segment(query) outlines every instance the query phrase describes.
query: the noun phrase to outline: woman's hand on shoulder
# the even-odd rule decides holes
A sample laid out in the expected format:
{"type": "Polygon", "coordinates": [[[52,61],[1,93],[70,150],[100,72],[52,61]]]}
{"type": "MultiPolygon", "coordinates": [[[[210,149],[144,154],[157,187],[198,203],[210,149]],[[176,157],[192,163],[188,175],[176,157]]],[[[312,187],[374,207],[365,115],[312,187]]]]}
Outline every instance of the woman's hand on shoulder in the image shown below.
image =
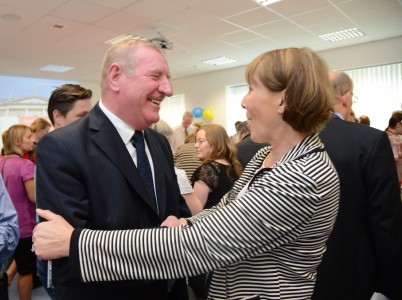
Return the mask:
{"type": "Polygon", "coordinates": [[[178,227],[182,225],[187,225],[187,220],[183,218],[178,219],[177,217],[170,215],[172,216],[168,216],[165,221],[161,224],[161,226],[168,227],[178,227]]]}

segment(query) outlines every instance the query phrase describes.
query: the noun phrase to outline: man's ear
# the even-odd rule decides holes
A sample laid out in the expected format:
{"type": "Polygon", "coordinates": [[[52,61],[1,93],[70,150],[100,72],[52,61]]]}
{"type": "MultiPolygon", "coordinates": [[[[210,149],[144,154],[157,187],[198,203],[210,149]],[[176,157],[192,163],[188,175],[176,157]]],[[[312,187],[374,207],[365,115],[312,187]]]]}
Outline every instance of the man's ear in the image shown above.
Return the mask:
{"type": "Polygon", "coordinates": [[[114,91],[118,91],[120,89],[120,85],[119,81],[123,73],[123,69],[118,64],[114,63],[109,67],[108,74],[109,89],[110,89],[114,91]]]}
{"type": "Polygon", "coordinates": [[[348,95],[349,97],[348,93],[346,93],[340,97],[340,99],[342,106],[346,108],[349,107],[348,95]]]}
{"type": "Polygon", "coordinates": [[[54,126],[55,127],[61,127],[62,124],[61,119],[64,119],[64,117],[59,110],[55,109],[52,114],[53,114],[54,126]]]}

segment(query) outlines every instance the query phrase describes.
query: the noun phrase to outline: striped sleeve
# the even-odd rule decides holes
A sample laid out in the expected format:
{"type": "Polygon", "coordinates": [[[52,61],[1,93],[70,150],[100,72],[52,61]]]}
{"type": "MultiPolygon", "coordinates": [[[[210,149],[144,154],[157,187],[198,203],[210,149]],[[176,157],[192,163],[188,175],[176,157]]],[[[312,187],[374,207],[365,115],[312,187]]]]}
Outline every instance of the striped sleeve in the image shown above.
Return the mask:
{"type": "MultiPolygon", "coordinates": [[[[289,163],[269,171],[261,171],[248,190],[241,198],[226,201],[226,206],[222,202],[211,211],[206,213],[191,226],[138,230],[114,231],[99,231],[83,230],[79,238],[79,262],[83,282],[102,281],[112,281],[132,279],[158,279],[179,278],[199,274],[251,258],[297,241],[308,233],[318,236],[317,245],[312,242],[312,247],[320,247],[328,234],[337,211],[329,211],[328,204],[335,203],[339,196],[339,188],[336,174],[330,163],[325,161],[327,155],[315,154],[296,163],[289,163]],[[321,219],[329,219],[329,227],[316,220],[317,216],[321,219]]],[[[319,260],[320,252],[313,263],[314,267],[319,260]]],[[[246,181],[252,178],[242,178],[246,181]]]]}

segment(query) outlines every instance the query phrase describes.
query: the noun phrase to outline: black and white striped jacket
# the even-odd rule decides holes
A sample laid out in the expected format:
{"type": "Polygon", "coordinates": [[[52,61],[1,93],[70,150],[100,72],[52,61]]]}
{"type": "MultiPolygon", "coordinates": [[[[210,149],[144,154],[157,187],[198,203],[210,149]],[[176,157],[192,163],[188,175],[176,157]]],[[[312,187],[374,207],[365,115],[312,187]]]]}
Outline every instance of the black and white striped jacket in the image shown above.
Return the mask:
{"type": "Polygon", "coordinates": [[[261,169],[263,161],[270,152],[270,147],[262,148],[250,162],[233,188],[218,205],[189,219],[191,225],[174,228],[163,228],[143,230],[107,231],[75,230],[72,241],[71,261],[81,272],[81,278],[84,282],[99,281],[113,281],[133,279],[156,279],[177,278],[194,275],[214,270],[208,299],[240,299],[257,295],[262,299],[309,299],[313,291],[317,267],[325,250],[325,242],[333,226],[337,212],[339,196],[339,183],[337,174],[317,135],[311,135],[298,144],[271,168],[261,169]]]}

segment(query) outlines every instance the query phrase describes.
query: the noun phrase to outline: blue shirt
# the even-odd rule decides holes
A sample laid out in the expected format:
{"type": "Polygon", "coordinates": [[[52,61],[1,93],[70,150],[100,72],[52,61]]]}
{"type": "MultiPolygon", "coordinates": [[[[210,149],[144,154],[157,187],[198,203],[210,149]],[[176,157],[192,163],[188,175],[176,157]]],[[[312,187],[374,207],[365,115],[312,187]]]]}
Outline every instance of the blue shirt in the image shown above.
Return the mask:
{"type": "Polygon", "coordinates": [[[0,262],[5,260],[12,255],[18,243],[19,239],[19,234],[18,219],[16,211],[8,193],[3,181],[2,177],[0,175],[0,262]]]}

